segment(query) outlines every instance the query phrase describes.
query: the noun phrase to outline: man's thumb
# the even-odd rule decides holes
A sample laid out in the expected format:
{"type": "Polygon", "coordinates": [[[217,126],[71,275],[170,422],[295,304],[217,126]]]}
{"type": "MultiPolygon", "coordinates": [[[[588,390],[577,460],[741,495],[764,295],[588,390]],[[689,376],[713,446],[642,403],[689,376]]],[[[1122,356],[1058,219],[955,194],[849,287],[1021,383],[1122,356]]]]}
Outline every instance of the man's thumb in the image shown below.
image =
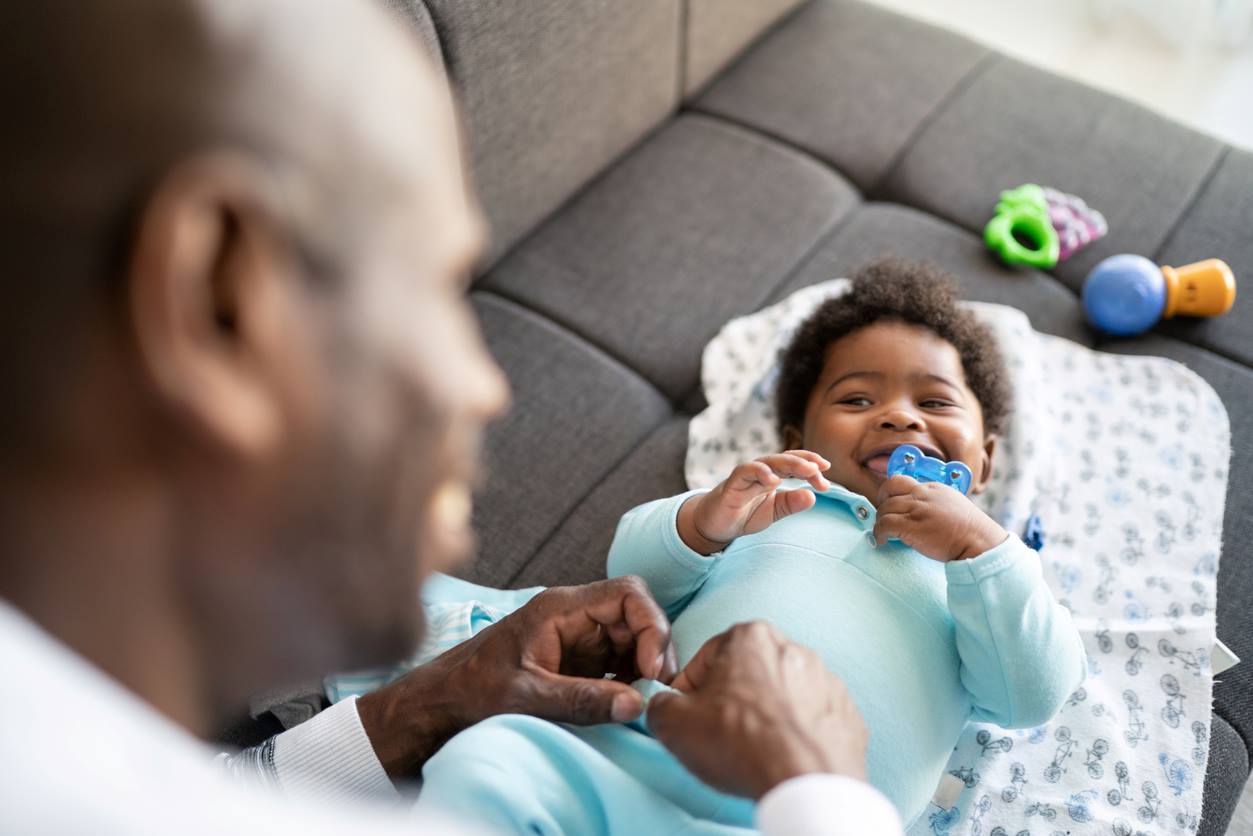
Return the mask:
{"type": "Polygon", "coordinates": [[[694,698],[678,691],[666,690],[654,694],[648,702],[646,722],[650,732],[656,737],[663,740],[668,736],[668,730],[680,728],[688,724],[688,720],[695,710],[694,698]]]}
{"type": "Polygon", "coordinates": [[[579,725],[589,725],[614,722],[621,723],[635,719],[643,711],[643,700],[639,693],[623,683],[610,680],[554,675],[550,675],[543,680],[537,692],[537,714],[541,714],[547,719],[579,725]]]}

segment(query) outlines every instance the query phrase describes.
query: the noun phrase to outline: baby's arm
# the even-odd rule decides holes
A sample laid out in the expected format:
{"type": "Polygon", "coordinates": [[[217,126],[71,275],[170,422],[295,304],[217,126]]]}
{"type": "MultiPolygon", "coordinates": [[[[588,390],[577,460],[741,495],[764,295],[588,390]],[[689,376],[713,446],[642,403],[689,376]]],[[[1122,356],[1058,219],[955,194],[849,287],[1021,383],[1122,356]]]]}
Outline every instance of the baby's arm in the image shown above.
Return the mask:
{"type": "Polygon", "coordinates": [[[1009,728],[1027,728],[1048,722],[1086,676],[1086,659],[1081,640],[1068,611],[1057,603],[1044,581],[1038,555],[1012,534],[1003,543],[975,558],[945,563],[948,603],[956,625],[956,642],[961,661],[960,677],[975,706],[975,717],[1009,728]]]}
{"type": "Polygon", "coordinates": [[[642,505],[627,513],[620,522],[608,558],[609,577],[633,574],[643,577],[658,602],[673,619],[700,587],[717,561],[711,556],[723,550],[736,537],[761,531],[780,518],[812,508],[816,498],[809,490],[777,490],[784,478],[803,478],[816,490],[828,490],[830,485],[821,474],[831,463],[810,451],[796,450],[770,455],[737,466],[727,479],[708,492],[696,491],[642,505]]]}
{"type": "Polygon", "coordinates": [[[643,578],[657,601],[671,619],[675,618],[703,583],[716,563],[717,557],[703,556],[684,543],[678,532],[677,519],[684,502],[704,492],[694,491],[672,497],[653,501],[637,507],[624,515],[619,523],[609,551],[607,568],[609,578],[632,574],[643,578]]]}

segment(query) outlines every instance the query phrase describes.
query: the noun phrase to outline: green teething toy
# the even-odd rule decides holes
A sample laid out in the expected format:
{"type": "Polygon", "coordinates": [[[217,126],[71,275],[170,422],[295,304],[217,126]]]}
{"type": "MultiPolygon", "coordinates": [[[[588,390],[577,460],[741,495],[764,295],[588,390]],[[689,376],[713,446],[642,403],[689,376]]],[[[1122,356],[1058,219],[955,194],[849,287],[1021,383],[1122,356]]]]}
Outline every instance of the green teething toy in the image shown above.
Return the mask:
{"type": "Polygon", "coordinates": [[[1019,264],[1042,269],[1050,269],[1058,263],[1060,252],[1059,236],[1050,219],[1049,209],[1043,188],[1035,184],[1026,184],[1015,189],[1002,192],[994,216],[985,227],[984,238],[986,245],[1008,264],[1019,264]]]}

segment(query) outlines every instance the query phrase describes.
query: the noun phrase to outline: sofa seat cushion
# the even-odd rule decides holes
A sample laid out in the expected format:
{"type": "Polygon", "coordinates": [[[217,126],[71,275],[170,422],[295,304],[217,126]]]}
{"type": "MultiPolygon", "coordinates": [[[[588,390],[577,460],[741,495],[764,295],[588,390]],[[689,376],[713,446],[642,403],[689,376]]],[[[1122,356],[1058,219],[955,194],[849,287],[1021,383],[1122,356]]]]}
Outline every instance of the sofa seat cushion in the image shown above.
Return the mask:
{"type": "Polygon", "coordinates": [[[475,500],[474,528],[479,539],[478,556],[465,572],[467,579],[500,587],[519,571],[570,512],[622,458],[670,415],[669,403],[649,383],[602,352],[534,313],[490,294],[475,292],[471,298],[489,348],[507,376],[513,393],[510,411],[490,427],[485,442],[483,480],[475,500]]]}
{"type": "Polygon", "coordinates": [[[1222,144],[1138,106],[1001,56],[983,65],[967,86],[956,94],[921,132],[884,182],[880,196],[913,205],[979,232],[991,215],[1000,191],[1031,181],[1078,195],[1106,216],[1110,230],[1107,236],[1059,265],[1052,272],[1076,291],[1094,264],[1110,255],[1129,251],[1152,257],[1168,237],[1219,160],[1222,144]]]}
{"type": "Polygon", "coordinates": [[[1006,268],[991,255],[978,236],[939,218],[902,205],[869,202],[858,209],[817,247],[787,283],[777,291],[771,301],[779,301],[801,287],[836,277],[845,276],[873,259],[892,254],[916,260],[930,260],[957,277],[962,298],[1008,305],[1025,311],[1036,329],[1091,346],[1094,336],[1085,323],[1077,295],[1043,272],[1006,268]]]}
{"type": "Polygon", "coordinates": [[[1253,153],[1229,147],[1156,258],[1159,263],[1175,266],[1210,257],[1219,257],[1227,261],[1236,275],[1238,290],[1234,308],[1226,316],[1210,319],[1179,318],[1160,324],[1158,331],[1204,347],[1248,365],[1253,365],[1253,153]]]}
{"type": "Polygon", "coordinates": [[[520,574],[510,584],[514,586],[585,583],[605,577],[607,553],[619,520],[625,512],[640,504],[687,490],[684,474],[684,461],[687,445],[689,415],[675,415],[656,429],[595,486],[520,574]]]}

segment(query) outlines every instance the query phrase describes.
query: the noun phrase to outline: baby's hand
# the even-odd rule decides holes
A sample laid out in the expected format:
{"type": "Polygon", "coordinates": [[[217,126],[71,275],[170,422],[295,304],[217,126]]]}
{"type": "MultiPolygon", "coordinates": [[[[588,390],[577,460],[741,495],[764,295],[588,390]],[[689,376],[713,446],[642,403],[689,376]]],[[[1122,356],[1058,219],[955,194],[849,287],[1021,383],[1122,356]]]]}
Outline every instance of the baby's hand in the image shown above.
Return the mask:
{"type": "Polygon", "coordinates": [[[736,466],[728,478],[708,493],[689,499],[679,511],[677,531],[686,544],[698,553],[709,554],[722,550],[729,542],[742,535],[756,533],[783,517],[809,509],[817,501],[809,490],[776,491],[783,478],[802,478],[819,491],[827,491],[831,484],[821,475],[831,464],[816,453],[803,450],[792,450],[765,456],[736,466]]]}
{"type": "Polygon", "coordinates": [[[1008,535],[1006,531],[972,503],[968,497],[951,487],[937,482],[920,483],[906,474],[889,477],[882,485],[878,494],[875,538],[881,544],[893,536],[927,557],[943,562],[978,556],[1002,543],[1008,535]]]}

